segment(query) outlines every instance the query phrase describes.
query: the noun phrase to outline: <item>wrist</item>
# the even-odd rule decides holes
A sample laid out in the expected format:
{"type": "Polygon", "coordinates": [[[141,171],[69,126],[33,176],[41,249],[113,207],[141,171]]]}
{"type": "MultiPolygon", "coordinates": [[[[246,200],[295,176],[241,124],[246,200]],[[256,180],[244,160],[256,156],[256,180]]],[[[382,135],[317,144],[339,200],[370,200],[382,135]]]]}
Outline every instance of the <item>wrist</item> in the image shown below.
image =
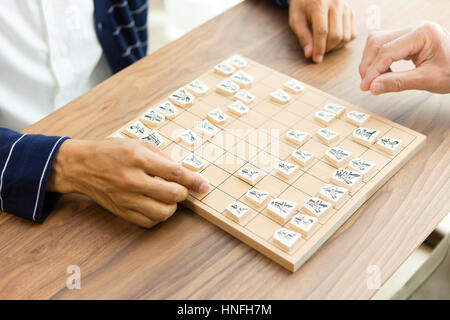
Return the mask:
{"type": "Polygon", "coordinates": [[[87,142],[80,140],[76,140],[68,139],[60,147],[57,154],[54,159],[46,190],[61,193],[70,193],[79,192],[77,187],[78,183],[77,182],[79,175],[77,172],[77,167],[84,162],[83,157],[83,150],[86,150],[85,145],[87,142]]]}

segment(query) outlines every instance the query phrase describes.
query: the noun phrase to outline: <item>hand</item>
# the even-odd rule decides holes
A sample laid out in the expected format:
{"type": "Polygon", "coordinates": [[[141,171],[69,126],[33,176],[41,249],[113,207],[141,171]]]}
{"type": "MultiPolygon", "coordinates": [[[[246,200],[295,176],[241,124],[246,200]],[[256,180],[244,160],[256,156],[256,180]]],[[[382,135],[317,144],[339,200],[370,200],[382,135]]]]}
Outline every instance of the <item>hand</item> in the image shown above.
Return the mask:
{"type": "Polygon", "coordinates": [[[354,12],[348,4],[342,0],[291,0],[289,10],[289,24],[297,36],[306,58],[312,57],[314,62],[318,63],[322,62],[325,53],[342,47],[349,42],[356,38],[356,24],[354,12]],[[310,24],[312,27],[312,33],[311,35],[310,24]]]}
{"type": "Polygon", "coordinates": [[[203,177],[188,170],[170,159],[151,142],[116,138],[99,141],[67,140],[61,146],[53,164],[47,190],[62,193],[70,193],[75,192],[85,194],[105,208],[120,217],[146,228],[150,228],[159,222],[167,219],[176,211],[177,203],[186,199],[188,195],[188,190],[204,193],[208,190],[209,184],[203,177]]]}
{"type": "Polygon", "coordinates": [[[450,34],[436,23],[426,22],[415,28],[408,28],[392,31],[379,32],[372,34],[368,38],[359,69],[362,80],[361,85],[361,90],[366,91],[370,90],[372,94],[377,95],[383,93],[414,89],[418,89],[438,93],[450,93],[450,34]],[[391,72],[390,66],[394,61],[403,60],[412,60],[416,67],[412,70],[403,72],[391,72]]]}

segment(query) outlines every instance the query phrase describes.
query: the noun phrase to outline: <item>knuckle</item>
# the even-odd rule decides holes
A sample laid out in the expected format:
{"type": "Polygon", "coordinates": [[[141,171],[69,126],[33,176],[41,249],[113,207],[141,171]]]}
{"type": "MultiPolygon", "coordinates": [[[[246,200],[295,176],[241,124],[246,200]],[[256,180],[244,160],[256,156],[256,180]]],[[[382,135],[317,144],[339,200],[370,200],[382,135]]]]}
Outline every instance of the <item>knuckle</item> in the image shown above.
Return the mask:
{"type": "Polygon", "coordinates": [[[182,188],[174,187],[175,188],[171,188],[167,193],[168,201],[171,203],[176,203],[180,201],[184,200],[184,193],[182,188]]]}
{"type": "Polygon", "coordinates": [[[328,30],[324,27],[318,27],[315,29],[315,33],[320,37],[323,37],[327,35],[328,34],[328,30]]]}
{"type": "Polygon", "coordinates": [[[342,34],[338,32],[334,31],[333,31],[328,34],[328,38],[330,42],[335,43],[340,42],[342,39],[342,34]]]}
{"type": "Polygon", "coordinates": [[[439,25],[433,22],[429,21],[423,21],[419,28],[426,32],[428,34],[433,35],[439,33],[440,31],[441,30],[439,25]]]}
{"type": "Polygon", "coordinates": [[[170,170],[170,175],[172,180],[177,181],[179,181],[183,176],[183,169],[180,164],[175,164],[170,170]]]}
{"type": "Polygon", "coordinates": [[[344,3],[343,2],[342,0],[332,0],[331,2],[334,7],[337,8],[342,8],[344,3]]]}

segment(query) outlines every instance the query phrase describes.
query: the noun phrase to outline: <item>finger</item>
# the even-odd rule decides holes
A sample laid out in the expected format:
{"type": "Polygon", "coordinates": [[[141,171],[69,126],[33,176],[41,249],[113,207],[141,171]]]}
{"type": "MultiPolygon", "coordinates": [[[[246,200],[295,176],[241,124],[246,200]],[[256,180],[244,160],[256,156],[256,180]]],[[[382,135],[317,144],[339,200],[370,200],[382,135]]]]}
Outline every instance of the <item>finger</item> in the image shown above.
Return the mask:
{"type": "Polygon", "coordinates": [[[334,49],[341,44],[343,37],[343,13],[341,9],[336,7],[331,6],[328,15],[328,34],[327,38],[326,51],[328,52],[334,49]]]}
{"type": "Polygon", "coordinates": [[[359,67],[359,71],[362,79],[364,78],[368,67],[372,64],[380,49],[384,44],[389,42],[409,32],[412,28],[406,28],[404,29],[375,33],[368,36],[365,47],[363,53],[361,62],[359,67]]]}
{"type": "Polygon", "coordinates": [[[344,45],[346,44],[352,40],[352,12],[350,8],[346,7],[344,11],[343,18],[343,41],[340,43],[344,45]]]}
{"type": "Polygon", "coordinates": [[[189,193],[186,187],[183,186],[174,182],[166,181],[164,180],[146,176],[144,177],[147,182],[144,187],[144,194],[155,199],[163,202],[168,204],[172,204],[180,202],[185,200],[189,193]]]}
{"type": "Polygon", "coordinates": [[[351,40],[354,40],[357,36],[357,26],[356,17],[354,12],[353,9],[350,8],[351,14],[351,40]]]}
{"type": "Polygon", "coordinates": [[[158,176],[168,181],[175,182],[184,186],[190,190],[201,193],[206,193],[209,188],[209,184],[206,179],[199,175],[183,167],[179,164],[171,160],[162,157],[155,153],[150,154],[150,158],[144,163],[146,171],[151,175],[158,176]]]}
{"type": "Polygon", "coordinates": [[[378,95],[384,93],[392,92],[396,92],[415,89],[422,90],[428,90],[427,85],[428,81],[424,81],[427,75],[419,68],[412,70],[404,72],[391,72],[383,74],[377,77],[372,83],[370,87],[371,94],[378,95]]]}
{"type": "Polygon", "coordinates": [[[122,212],[118,212],[115,214],[123,219],[140,226],[144,228],[151,228],[157,224],[158,222],[150,219],[144,215],[138,212],[130,210],[127,210],[122,212]]]}
{"type": "Polygon", "coordinates": [[[313,61],[317,63],[321,63],[326,50],[327,37],[328,33],[328,8],[324,6],[315,6],[311,13],[311,21],[313,29],[313,61]]]}
{"type": "Polygon", "coordinates": [[[303,48],[304,54],[306,58],[310,58],[312,54],[313,44],[313,40],[306,16],[303,12],[301,13],[296,12],[291,14],[291,27],[296,35],[302,48],[303,48]]]}
{"type": "Polygon", "coordinates": [[[403,59],[406,59],[415,53],[418,52],[423,45],[422,36],[420,32],[410,32],[390,42],[384,44],[378,53],[372,64],[367,69],[365,76],[362,81],[361,86],[361,90],[366,91],[370,88],[372,81],[381,74],[385,73],[390,67],[393,62],[403,59]]]}
{"type": "Polygon", "coordinates": [[[156,144],[151,141],[142,141],[143,145],[148,149],[153,152],[155,152],[164,157],[165,158],[170,159],[170,157],[161,150],[156,144]]]}
{"type": "MultiPolygon", "coordinates": [[[[161,222],[166,220],[172,216],[175,212],[177,208],[177,204],[167,204],[151,198],[144,196],[137,196],[133,195],[133,201],[129,201],[126,205],[127,209],[133,212],[139,213],[149,219],[156,222],[161,222]]],[[[128,214],[128,211],[125,212],[128,214]]]]}

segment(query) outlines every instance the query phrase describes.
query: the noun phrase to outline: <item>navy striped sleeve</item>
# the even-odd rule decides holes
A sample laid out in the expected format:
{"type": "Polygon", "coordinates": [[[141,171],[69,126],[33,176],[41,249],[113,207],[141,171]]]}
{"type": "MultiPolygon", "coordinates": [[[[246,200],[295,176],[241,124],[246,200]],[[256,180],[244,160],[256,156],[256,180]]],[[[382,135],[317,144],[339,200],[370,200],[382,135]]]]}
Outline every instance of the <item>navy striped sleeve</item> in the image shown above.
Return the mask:
{"type": "Polygon", "coordinates": [[[43,222],[50,212],[53,206],[59,198],[60,194],[45,191],[53,162],[53,161],[62,143],[69,138],[67,137],[22,134],[6,128],[0,128],[0,207],[1,211],[8,212],[24,218],[38,222],[43,222]]]}
{"type": "Polygon", "coordinates": [[[272,2],[278,6],[282,7],[283,8],[288,8],[289,6],[290,0],[271,0],[272,2]]]}

